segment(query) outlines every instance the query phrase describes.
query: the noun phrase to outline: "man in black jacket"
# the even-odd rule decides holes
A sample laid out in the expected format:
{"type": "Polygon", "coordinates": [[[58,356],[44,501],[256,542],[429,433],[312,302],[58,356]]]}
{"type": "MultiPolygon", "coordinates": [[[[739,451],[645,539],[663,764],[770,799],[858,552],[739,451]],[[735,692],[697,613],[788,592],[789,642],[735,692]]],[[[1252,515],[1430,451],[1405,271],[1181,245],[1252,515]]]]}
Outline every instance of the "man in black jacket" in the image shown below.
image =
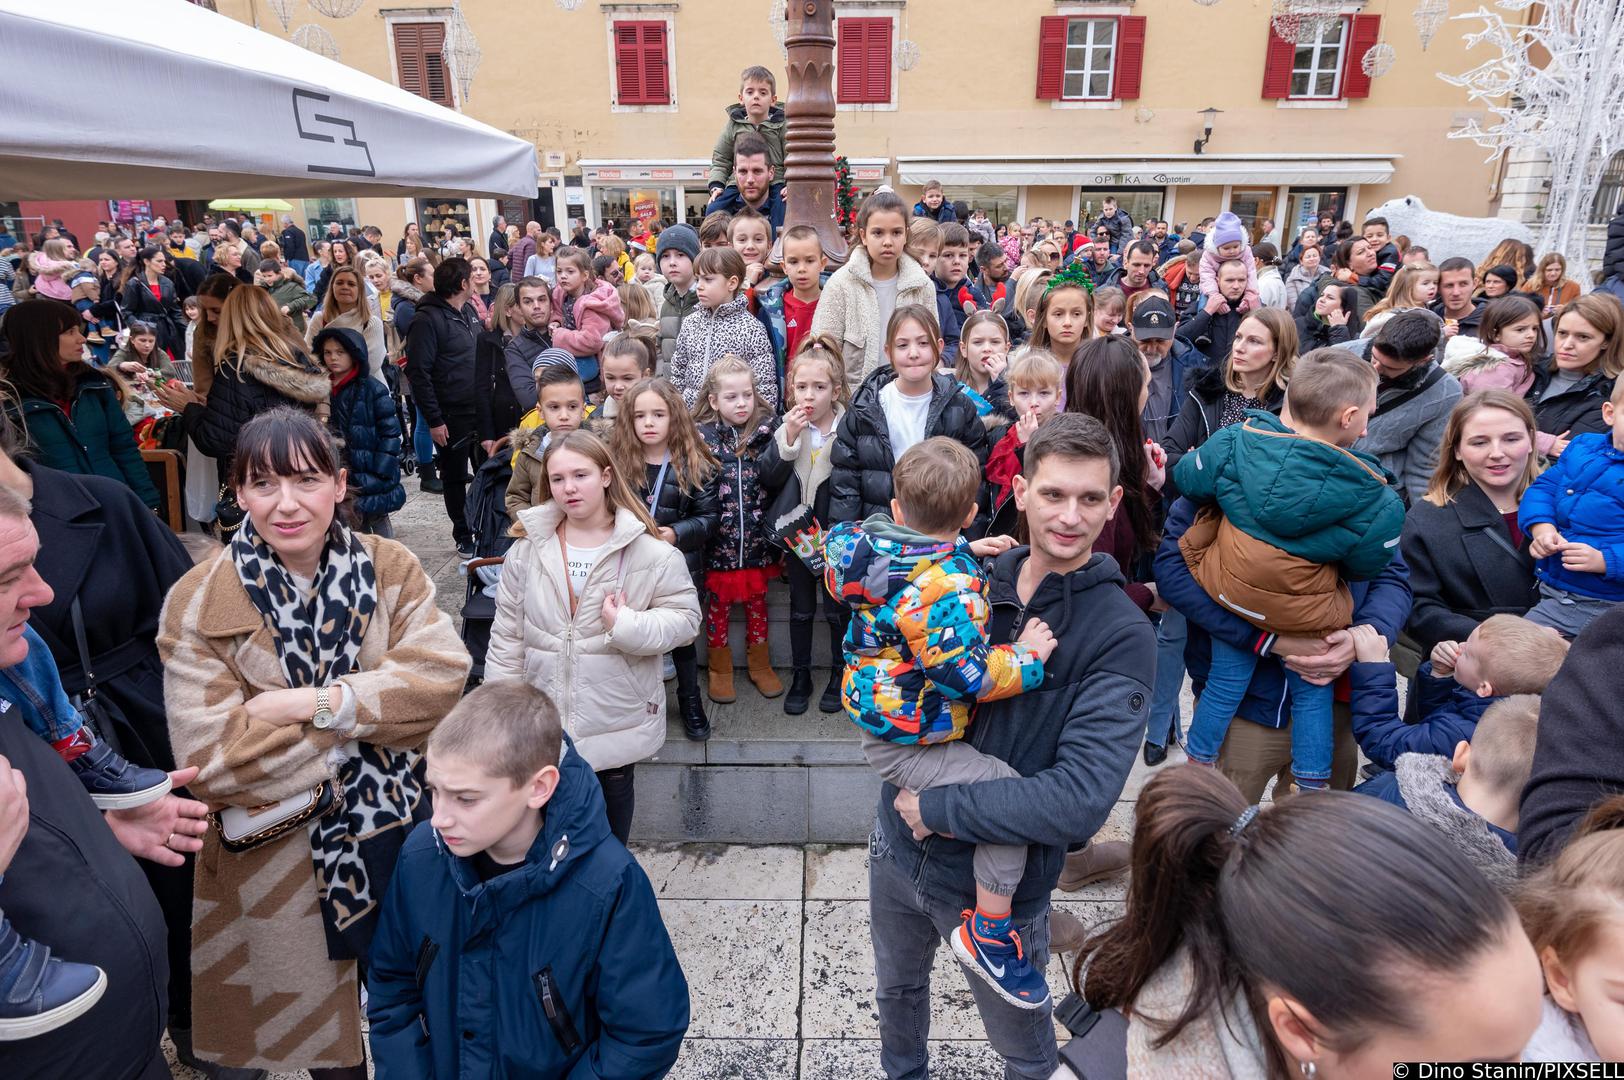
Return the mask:
{"type": "Polygon", "coordinates": [[[279,235],[279,244],[284,258],[290,267],[302,275],[309,264],[310,256],[306,233],[296,225],[291,215],[282,215],[283,227],[279,235]]]}
{"type": "Polygon", "coordinates": [[[471,290],[471,266],[466,259],[455,257],[444,260],[434,272],[434,291],[423,298],[412,321],[406,344],[407,372],[416,405],[424,417],[436,449],[436,460],[458,552],[466,557],[473,555],[473,536],[465,518],[466,483],[477,436],[475,390],[475,358],[479,321],[468,301],[471,290]]]}
{"type": "Polygon", "coordinates": [[[534,373],[535,362],[542,352],[551,347],[549,328],[551,317],[550,286],[541,277],[525,277],[518,280],[515,297],[519,308],[522,328],[507,341],[504,347],[504,370],[521,415],[536,407],[537,396],[534,373]]]}
{"type": "Polygon", "coordinates": [[[1219,267],[1217,279],[1218,290],[1195,317],[1182,324],[1177,331],[1177,337],[1186,341],[1203,353],[1214,366],[1218,365],[1230,351],[1237,330],[1246,313],[1240,310],[1247,284],[1246,268],[1237,260],[1229,260],[1219,267]]]}
{"type": "Polygon", "coordinates": [[[1531,776],[1523,791],[1518,824],[1518,858],[1524,864],[1544,862],[1558,855],[1574,829],[1595,804],[1624,792],[1624,714],[1619,707],[1624,698],[1624,670],[1618,661],[1624,641],[1624,607],[1617,607],[1594,620],[1573,642],[1568,657],[1543,694],[1531,776]]]}
{"type": "MultiPolygon", "coordinates": [[[[983,704],[968,735],[976,749],[1009,763],[1021,778],[935,788],[916,793],[883,786],[870,852],[871,930],[875,952],[883,1068],[889,1077],[924,1076],[930,1014],[928,975],[936,948],[974,901],[973,849],[979,843],[1028,845],[1027,870],[1013,898],[1012,911],[1025,952],[1040,971],[1049,959],[1050,900],[1069,846],[1086,843],[1101,827],[1120,796],[1144,732],[1154,676],[1156,642],[1150,623],[1128,598],[1115,560],[1091,548],[1121,498],[1115,448],[1101,423],[1082,414],[1063,414],[1048,421],[1026,446],[1023,473],[1014,479],[1014,498],[1027,516],[1032,546],[1013,548],[997,558],[991,570],[989,639],[995,644],[1013,642],[1029,619],[1042,619],[1059,639],[1039,688],[1005,700],[983,704]]],[[[979,979],[967,976],[992,1047],[1005,1059],[1008,1076],[1049,1078],[1058,1066],[1051,1009],[1017,1009],[979,979]]]]}
{"type": "MultiPolygon", "coordinates": [[[[61,1025],[37,1027],[34,1036],[5,1044],[4,1073],[8,1078],[81,1077],[152,1080],[170,1075],[159,1048],[165,1025],[167,969],[163,916],[131,854],[167,865],[182,865],[184,853],[200,850],[207,806],[174,794],[134,809],[101,813],[66,763],[24,720],[25,712],[71,709],[48,651],[31,643],[24,627],[32,608],[51,602],[52,592],[33,567],[40,543],[29,519],[29,502],[8,488],[0,491],[0,626],[0,693],[0,912],[0,992],[8,1018],[40,990],[38,983],[63,977],[61,960],[100,968],[106,988],[83,1013],[61,1025]]],[[[169,774],[176,789],[196,777],[196,767],[169,774]]]]}

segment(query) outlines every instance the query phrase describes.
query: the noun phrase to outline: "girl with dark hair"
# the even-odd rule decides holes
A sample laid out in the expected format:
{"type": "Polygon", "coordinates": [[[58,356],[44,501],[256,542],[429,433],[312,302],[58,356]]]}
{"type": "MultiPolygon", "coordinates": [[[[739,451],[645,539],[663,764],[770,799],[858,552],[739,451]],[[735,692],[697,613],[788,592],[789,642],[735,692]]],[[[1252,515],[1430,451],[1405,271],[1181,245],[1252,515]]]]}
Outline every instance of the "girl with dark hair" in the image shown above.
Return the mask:
{"type": "Polygon", "coordinates": [[[364,1080],[366,1074],[357,979],[400,846],[415,823],[428,817],[417,748],[461,695],[471,662],[449,618],[433,601],[433,586],[414,555],[392,540],[354,532],[338,517],[349,483],[330,432],[305,411],[272,407],[244,426],[234,447],[230,480],[246,518],[224,549],[186,574],[168,595],[159,631],[170,736],[177,759],[200,768],[192,793],[222,811],[197,862],[192,950],[194,1047],[199,1056],[231,1067],[288,1071],[309,1068],[315,1080],[364,1080]],[[331,802],[333,810],[277,831],[260,812],[251,836],[226,846],[235,810],[306,799],[331,802]]]}
{"type": "Polygon", "coordinates": [[[1547,349],[1540,305],[1522,294],[1512,294],[1489,301],[1483,308],[1477,336],[1482,348],[1472,349],[1469,342],[1458,337],[1450,339],[1451,343],[1461,341],[1466,354],[1460,359],[1453,359],[1447,351],[1443,367],[1460,380],[1464,394],[1486,389],[1506,389],[1520,396],[1527,393],[1534,381],[1534,366],[1546,360],[1547,349]]]}
{"type": "Polygon", "coordinates": [[[158,330],[158,346],[173,358],[181,350],[184,333],[184,322],[174,284],[165,274],[169,259],[167,252],[159,248],[145,247],[138,252],[132,265],[126,268],[121,287],[121,300],[125,311],[129,316],[152,324],[158,330]]]}
{"type": "Polygon", "coordinates": [[[1231,781],[1212,770],[1183,765],[1154,775],[1141,792],[1132,847],[1133,870],[1123,918],[1087,940],[1072,970],[1073,984],[1092,1007],[1127,1012],[1127,1074],[1139,1080],[1323,1077],[1327,1080],[1391,1076],[1393,1061],[1452,1060],[1515,1062],[1542,1018],[1540,965],[1509,901],[1438,831],[1382,801],[1336,791],[1283,799],[1266,809],[1248,805],[1231,781]]]}
{"type": "Polygon", "coordinates": [[[1141,556],[1154,551],[1158,542],[1154,508],[1165,478],[1166,452],[1144,438],[1141,416],[1148,394],[1150,371],[1134,342],[1122,335],[1084,340],[1066,377],[1066,411],[1091,415],[1100,421],[1115,441],[1120,463],[1121,501],[1093,546],[1093,551],[1111,554],[1128,580],[1127,593],[1143,611],[1158,609],[1155,587],[1140,582],[1141,556]]]}
{"type": "Polygon", "coordinates": [[[8,311],[3,326],[7,357],[7,375],[17,397],[5,400],[5,410],[20,422],[40,463],[70,473],[105,476],[126,483],[150,509],[159,506],[159,496],[150,479],[111,378],[84,362],[84,321],[72,307],[60,301],[34,300],[17,304],[8,311]]]}
{"type": "Polygon", "coordinates": [[[1344,346],[1358,337],[1362,328],[1355,298],[1355,288],[1337,280],[1327,280],[1321,287],[1310,312],[1296,318],[1300,352],[1307,352],[1320,347],[1344,346]]]}

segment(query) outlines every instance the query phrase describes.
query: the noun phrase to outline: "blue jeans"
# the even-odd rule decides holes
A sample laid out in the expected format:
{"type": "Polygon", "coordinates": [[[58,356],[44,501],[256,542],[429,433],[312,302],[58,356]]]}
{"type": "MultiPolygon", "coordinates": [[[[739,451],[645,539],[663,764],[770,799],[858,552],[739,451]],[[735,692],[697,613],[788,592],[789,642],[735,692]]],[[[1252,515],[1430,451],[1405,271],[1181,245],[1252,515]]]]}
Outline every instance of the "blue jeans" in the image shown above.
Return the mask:
{"type": "MultiPolygon", "coordinates": [[[[922,895],[885,850],[878,828],[871,841],[869,878],[871,933],[876,969],[876,1003],[879,1016],[882,1067],[889,1080],[926,1080],[930,1009],[930,978],[936,952],[963,920],[961,905],[947,898],[922,895]]],[[[1049,1080],[1059,1066],[1051,1008],[1024,1010],[1005,1002],[980,978],[964,973],[984,1024],[990,1045],[1005,1060],[1005,1076],[1011,1080],[1049,1080]]],[[[1042,971],[1048,960],[1049,924],[1047,907],[1034,919],[1017,927],[1027,957],[1042,971]]]]}
{"type": "Polygon", "coordinates": [[[303,277],[309,265],[309,260],[288,259],[288,266],[303,278],[303,277]]]}
{"type": "Polygon", "coordinates": [[[1187,618],[1174,608],[1161,613],[1157,634],[1157,665],[1151,705],[1147,725],[1146,742],[1163,747],[1177,742],[1179,733],[1179,703],[1185,675],[1184,653],[1188,632],[1187,618]]]}
{"type": "MultiPolygon", "coordinates": [[[[1215,764],[1230,724],[1247,692],[1259,656],[1215,638],[1211,639],[1211,668],[1187,735],[1186,752],[1193,761],[1215,764]]],[[[1329,779],[1332,761],[1333,685],[1313,685],[1289,668],[1282,666],[1291,701],[1291,743],[1293,776],[1302,787],[1324,787],[1329,779]]]]}
{"type": "Polygon", "coordinates": [[[420,409],[415,409],[415,423],[413,431],[413,448],[415,459],[420,466],[433,464],[435,457],[435,446],[429,432],[429,427],[420,409]]]}

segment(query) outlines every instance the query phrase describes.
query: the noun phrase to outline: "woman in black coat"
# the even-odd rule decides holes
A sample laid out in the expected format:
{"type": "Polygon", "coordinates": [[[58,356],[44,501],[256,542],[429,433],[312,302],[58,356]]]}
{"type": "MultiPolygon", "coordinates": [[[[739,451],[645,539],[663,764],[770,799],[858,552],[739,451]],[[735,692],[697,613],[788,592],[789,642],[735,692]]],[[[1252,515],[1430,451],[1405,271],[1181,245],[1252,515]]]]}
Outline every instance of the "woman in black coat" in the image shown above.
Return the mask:
{"type": "Polygon", "coordinates": [[[180,310],[178,295],[173,281],[165,275],[169,258],[167,252],[157,248],[147,247],[140,250],[124,281],[120,298],[126,317],[150,323],[157,329],[158,346],[170,354],[171,358],[184,358],[184,321],[180,310]]]}
{"type": "Polygon", "coordinates": [[[1452,410],[1440,450],[1440,462],[1427,493],[1410,508],[1400,542],[1410,576],[1413,604],[1406,630],[1424,661],[1440,641],[1464,641],[1477,625],[1495,613],[1522,615],[1538,601],[1533,559],[1528,552],[1528,539],[1517,525],[1517,506],[1536,472],[1534,415],[1519,397],[1503,390],[1484,390],[1466,396],[1452,410]]]}
{"type": "MultiPolygon", "coordinates": [[[[31,499],[30,519],[41,541],[35,567],[54,593],[51,603],[32,609],[29,623],[50,650],[67,693],[77,699],[89,686],[72,616],[75,603],[80,606],[80,621],[103,715],[101,734],[133,764],[168,771],[175,769],[164,705],[163,669],[154,641],[166,593],[191,567],[191,560],[177,539],[126,485],[103,477],[67,474],[17,456],[21,435],[7,423],[0,427],[0,484],[31,499]]],[[[169,1023],[189,1058],[192,861],[189,856],[184,866],[171,868],[139,859],[168,929],[169,1023]]]]}
{"type": "Polygon", "coordinates": [[[516,288],[505,284],[495,292],[491,305],[491,328],[481,331],[476,338],[475,364],[476,410],[475,417],[479,443],[486,457],[494,452],[496,442],[517,427],[522,414],[506,373],[505,348],[508,341],[521,325],[516,304],[516,288]]]}
{"type": "Polygon", "coordinates": [[[1352,288],[1333,280],[1323,284],[1310,312],[1296,319],[1299,341],[1299,354],[1304,354],[1317,348],[1346,345],[1360,335],[1361,326],[1352,288]]]}
{"type": "Polygon", "coordinates": [[[1547,456],[1558,457],[1572,436],[1609,430],[1601,411],[1611,396],[1615,381],[1624,370],[1624,306],[1609,294],[1591,293],[1566,304],[1554,319],[1554,349],[1551,358],[1535,366],[1533,383],[1526,395],[1540,432],[1556,438],[1541,441],[1547,456]]]}

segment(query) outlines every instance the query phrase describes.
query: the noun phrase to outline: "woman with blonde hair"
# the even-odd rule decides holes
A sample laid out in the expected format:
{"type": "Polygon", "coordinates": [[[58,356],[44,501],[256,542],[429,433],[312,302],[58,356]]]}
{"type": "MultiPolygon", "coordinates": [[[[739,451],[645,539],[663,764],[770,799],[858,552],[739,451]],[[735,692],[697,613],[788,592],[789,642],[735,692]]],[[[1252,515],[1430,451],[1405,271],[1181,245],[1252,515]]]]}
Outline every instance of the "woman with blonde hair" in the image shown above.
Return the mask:
{"type": "MultiPolygon", "coordinates": [[[[309,356],[305,341],[296,334],[267,291],[253,286],[233,289],[224,299],[214,340],[215,368],[206,403],[193,391],[171,379],[155,391],[165,405],[180,414],[185,433],[202,452],[229,467],[242,428],[255,417],[280,405],[292,405],[316,414],[325,424],[328,413],[331,384],[327,369],[309,356]]],[[[222,524],[233,527],[235,523],[223,517],[222,524]]]]}
{"type": "Polygon", "coordinates": [[[1279,413],[1284,401],[1284,390],[1297,353],[1298,335],[1294,319],[1283,309],[1263,308],[1248,313],[1238,326],[1228,354],[1216,367],[1192,373],[1185,385],[1185,398],[1163,444],[1167,459],[1165,493],[1175,494],[1172,476],[1177,462],[1221,428],[1241,421],[1249,408],[1279,413]]]}
{"type": "Polygon", "coordinates": [[[310,320],[305,335],[306,342],[313,342],[318,334],[325,328],[348,328],[361,334],[367,349],[367,374],[384,383],[383,366],[387,359],[387,349],[383,322],[368,302],[365,291],[366,281],[357,267],[343,266],[333,270],[322,306],[310,320]]]}
{"type": "Polygon", "coordinates": [[[575,748],[600,776],[611,831],[623,841],[629,834],[634,805],[633,771],[636,763],[654,754],[665,742],[666,714],[661,655],[693,640],[700,628],[700,608],[696,589],[681,550],[662,539],[645,503],[634,494],[603,441],[589,431],[577,430],[553,439],[543,457],[538,504],[515,515],[519,541],[507,552],[484,671],[487,681],[518,677],[550,695],[575,748]]]}
{"type": "Polygon", "coordinates": [[[1543,315],[1548,318],[1563,306],[1578,298],[1581,292],[1580,285],[1567,277],[1567,264],[1564,256],[1557,252],[1550,252],[1540,258],[1534,273],[1524,280],[1520,287],[1522,291],[1539,297],[1543,305],[1543,315]]]}

